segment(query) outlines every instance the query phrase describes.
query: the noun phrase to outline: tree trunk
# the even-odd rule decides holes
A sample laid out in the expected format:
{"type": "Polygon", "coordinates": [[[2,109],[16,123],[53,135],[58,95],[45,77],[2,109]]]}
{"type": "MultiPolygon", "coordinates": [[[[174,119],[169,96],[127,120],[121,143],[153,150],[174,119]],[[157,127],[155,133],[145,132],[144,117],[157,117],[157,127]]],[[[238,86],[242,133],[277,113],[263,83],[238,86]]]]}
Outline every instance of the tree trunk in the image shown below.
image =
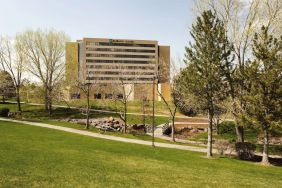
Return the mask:
{"type": "Polygon", "coordinates": [[[219,134],[219,126],[220,122],[219,124],[219,118],[216,118],[216,132],[218,136],[219,134]]]}
{"type": "Polygon", "coordinates": [[[210,112],[210,109],[208,112],[209,125],[208,126],[208,135],[207,150],[207,156],[208,158],[212,157],[212,122],[213,116],[210,112]]]}
{"type": "Polygon", "coordinates": [[[48,112],[49,112],[49,105],[48,100],[49,102],[48,97],[48,90],[46,86],[45,91],[45,97],[44,95],[45,99],[44,98],[45,102],[44,100],[45,105],[44,103],[45,107],[45,111],[48,112]]]}
{"type": "Polygon", "coordinates": [[[124,133],[128,132],[127,131],[127,101],[125,101],[124,106],[124,124],[125,122],[124,133]]]}
{"type": "Polygon", "coordinates": [[[5,103],[5,97],[3,93],[2,98],[2,102],[5,103]]]}
{"type": "Polygon", "coordinates": [[[239,125],[238,122],[235,122],[235,127],[237,138],[237,142],[244,142],[244,127],[239,125]]]}
{"type": "Polygon", "coordinates": [[[21,112],[21,108],[20,97],[20,89],[18,86],[16,89],[17,94],[16,92],[17,98],[18,111],[21,112]]]}
{"type": "Polygon", "coordinates": [[[29,98],[28,89],[26,92],[26,102],[29,103],[29,98]]]}
{"type": "Polygon", "coordinates": [[[267,165],[271,164],[269,162],[269,156],[268,151],[269,139],[268,130],[266,127],[264,130],[264,142],[263,151],[262,162],[261,160],[262,164],[267,165]]]}
{"type": "Polygon", "coordinates": [[[90,106],[90,100],[89,102],[90,95],[89,91],[89,87],[88,85],[87,92],[87,108],[86,117],[87,115],[86,120],[86,125],[85,129],[89,129],[89,116],[90,108],[89,110],[90,106]]]}
{"type": "Polygon", "coordinates": [[[144,127],[146,123],[146,121],[145,112],[146,114],[145,109],[145,102],[143,98],[142,103],[142,108],[143,114],[142,119],[144,127]]]}
{"type": "Polygon", "coordinates": [[[171,132],[171,136],[172,142],[175,142],[175,118],[173,115],[172,120],[171,132]]]}
{"type": "Polygon", "coordinates": [[[152,147],[155,147],[155,137],[154,133],[155,129],[155,78],[153,78],[153,89],[152,96],[153,94],[152,99],[153,99],[152,102],[152,112],[153,110],[152,114],[153,112],[152,117],[152,147]]]}
{"type": "Polygon", "coordinates": [[[49,90],[48,95],[48,110],[50,116],[52,113],[52,92],[53,91],[49,90]]]}

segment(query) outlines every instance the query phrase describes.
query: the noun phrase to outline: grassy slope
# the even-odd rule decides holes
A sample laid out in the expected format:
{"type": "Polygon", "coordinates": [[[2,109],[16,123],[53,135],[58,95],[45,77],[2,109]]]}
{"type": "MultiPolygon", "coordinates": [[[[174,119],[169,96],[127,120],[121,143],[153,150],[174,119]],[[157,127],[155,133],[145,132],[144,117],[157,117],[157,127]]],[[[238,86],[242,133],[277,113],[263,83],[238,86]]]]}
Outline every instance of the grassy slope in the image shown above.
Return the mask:
{"type": "MultiPolygon", "coordinates": [[[[40,122],[58,126],[68,127],[81,130],[85,130],[83,125],[68,122],[60,121],[55,120],[55,119],[70,118],[86,118],[77,110],[71,109],[55,108],[51,117],[44,111],[42,106],[35,106],[31,105],[23,104],[23,110],[22,114],[25,119],[29,121],[40,122]]],[[[151,141],[152,137],[148,135],[144,134],[125,134],[118,132],[107,132],[101,131],[95,128],[90,127],[88,131],[94,132],[121,137],[151,141]]],[[[193,146],[204,147],[197,144],[175,143],[170,142],[170,141],[158,138],[154,138],[156,142],[168,143],[193,146]]],[[[12,111],[17,111],[17,107],[16,104],[12,104],[6,103],[8,104],[0,104],[0,108],[4,108],[4,107],[8,108],[12,111]]],[[[138,119],[138,116],[128,115],[128,120],[129,124],[140,123],[140,119],[138,119]]],[[[105,117],[109,117],[109,114],[93,113],[91,115],[92,118],[105,117]]],[[[156,121],[158,124],[166,122],[167,118],[163,117],[159,117],[156,121]]],[[[117,116],[112,116],[115,117],[117,116]]]]}
{"type": "MultiPolygon", "coordinates": [[[[115,104],[114,100],[105,100],[97,99],[99,100],[91,99],[90,104],[93,109],[111,110],[115,111],[115,104]]],[[[73,99],[75,100],[66,101],[53,101],[53,104],[64,105],[68,105],[76,107],[81,107],[86,106],[87,102],[86,99],[73,99]]],[[[136,101],[128,101],[128,112],[131,113],[142,113],[142,101],[134,100],[136,101]]],[[[160,114],[169,115],[169,111],[167,107],[163,101],[155,101],[155,112],[156,114],[160,114]]],[[[150,101],[148,106],[146,108],[146,113],[150,114],[151,112],[152,114],[152,101],[150,101]]],[[[41,103],[43,104],[44,101],[37,99],[33,99],[28,102],[41,103]]],[[[117,105],[119,109],[123,107],[121,102],[117,101],[117,105]]],[[[178,111],[177,110],[177,115],[183,115],[178,111]]],[[[11,101],[16,101],[16,99],[8,99],[11,101]]],[[[22,101],[26,101],[24,97],[23,96],[22,101]]],[[[170,101],[168,105],[173,105],[170,101]]]]}
{"type": "MultiPolygon", "coordinates": [[[[51,119],[72,118],[85,118],[85,116],[83,116],[79,110],[71,109],[59,108],[55,108],[51,117],[44,111],[44,107],[42,106],[34,106],[26,104],[22,104],[23,113],[23,117],[27,118],[28,119],[47,120],[51,119]]],[[[138,124],[142,123],[142,117],[140,116],[131,115],[127,115],[127,118],[128,124],[138,124]]],[[[92,112],[91,114],[91,118],[106,117],[112,116],[113,117],[117,117],[117,115],[115,114],[92,112]]],[[[12,111],[17,111],[17,106],[16,104],[12,104],[6,103],[8,104],[0,104],[0,108],[9,108],[11,112],[12,111]]],[[[157,125],[168,122],[168,118],[166,117],[156,117],[156,121],[155,119],[157,125]]],[[[151,124],[153,119],[149,118],[145,118],[147,119],[146,124],[151,124]]]]}
{"type": "Polygon", "coordinates": [[[281,167],[265,167],[250,163],[227,158],[211,159],[202,158],[199,153],[178,150],[158,148],[154,149],[148,146],[137,145],[87,137],[59,131],[24,125],[14,123],[0,122],[0,187],[13,187],[18,186],[30,187],[34,186],[49,187],[83,187],[87,186],[96,187],[271,187],[280,187],[282,183],[281,174],[281,167]]]}

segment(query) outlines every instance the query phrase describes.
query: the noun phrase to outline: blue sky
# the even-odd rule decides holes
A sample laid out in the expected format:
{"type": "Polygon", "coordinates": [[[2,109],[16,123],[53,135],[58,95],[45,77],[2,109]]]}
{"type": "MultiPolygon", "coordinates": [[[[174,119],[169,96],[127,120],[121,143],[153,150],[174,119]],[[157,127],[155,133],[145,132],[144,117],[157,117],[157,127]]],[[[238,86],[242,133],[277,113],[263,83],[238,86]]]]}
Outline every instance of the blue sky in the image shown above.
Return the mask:
{"type": "Polygon", "coordinates": [[[40,28],[44,29],[53,28],[64,31],[74,41],[86,37],[122,38],[137,39],[147,39],[158,40],[160,44],[171,46],[171,54],[173,58],[183,57],[184,51],[184,47],[190,39],[189,30],[193,20],[194,15],[192,11],[193,0],[47,0],[0,0],[0,34],[12,36],[27,29],[33,29],[40,28]]]}

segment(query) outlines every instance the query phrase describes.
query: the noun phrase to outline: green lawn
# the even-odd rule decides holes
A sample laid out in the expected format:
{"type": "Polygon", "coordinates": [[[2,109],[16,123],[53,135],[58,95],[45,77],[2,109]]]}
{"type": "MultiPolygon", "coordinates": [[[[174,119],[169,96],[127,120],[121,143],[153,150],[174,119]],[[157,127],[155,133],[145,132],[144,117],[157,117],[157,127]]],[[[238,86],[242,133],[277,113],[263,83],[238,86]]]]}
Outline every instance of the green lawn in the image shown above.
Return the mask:
{"type": "Polygon", "coordinates": [[[223,158],[209,159],[203,158],[201,153],[191,152],[171,149],[157,148],[154,149],[148,146],[137,145],[106,140],[93,138],[49,129],[0,121],[0,187],[273,187],[281,187],[282,182],[281,176],[282,172],[282,167],[266,167],[258,165],[254,163],[227,158],[223,158]]]}
{"type": "MultiPolygon", "coordinates": [[[[87,117],[81,114],[80,110],[73,109],[59,108],[55,108],[54,106],[53,112],[51,116],[49,116],[49,114],[44,111],[44,106],[38,106],[26,104],[22,104],[22,113],[23,117],[27,119],[40,121],[45,120],[55,119],[70,118],[85,118],[87,117]]],[[[127,115],[127,118],[128,124],[141,124],[142,122],[142,116],[132,115],[127,115]]],[[[91,112],[90,118],[108,117],[112,116],[113,117],[119,117],[115,114],[104,113],[98,112],[91,112]]],[[[17,111],[17,106],[16,104],[8,103],[4,104],[0,103],[0,108],[9,108],[11,112],[12,111],[17,111]]],[[[157,125],[165,123],[169,121],[169,117],[156,117],[155,120],[157,125]]],[[[147,116],[146,121],[147,125],[152,123],[152,118],[147,116]]]]}
{"type": "MultiPolygon", "coordinates": [[[[82,116],[79,110],[72,109],[58,108],[54,108],[53,113],[51,116],[44,111],[42,106],[38,106],[26,104],[22,104],[23,113],[22,111],[22,117],[26,120],[34,122],[38,122],[45,123],[53,125],[67,127],[81,130],[85,130],[85,125],[83,125],[67,122],[62,121],[58,121],[59,119],[68,118],[86,118],[82,116]]],[[[151,141],[152,137],[146,134],[124,134],[120,132],[104,132],[92,127],[90,127],[87,131],[110,135],[121,137],[151,141]]],[[[177,142],[173,143],[167,140],[162,139],[158,138],[154,138],[156,142],[168,143],[193,146],[204,147],[197,144],[193,144],[181,143],[177,142]]],[[[131,124],[137,123],[135,124],[141,123],[141,118],[138,116],[128,115],[128,123],[131,124]]],[[[12,111],[17,111],[17,105],[9,103],[3,104],[0,103],[0,108],[8,108],[12,111]]],[[[107,117],[111,116],[109,114],[97,113],[91,113],[91,118],[107,117]]],[[[156,123],[160,124],[168,121],[166,117],[157,117],[156,123]]],[[[113,117],[117,117],[116,115],[112,115],[113,117]]],[[[148,117],[148,124],[150,120],[148,117]]]]}
{"type": "MultiPolygon", "coordinates": [[[[109,100],[105,99],[101,100],[101,99],[96,100],[91,98],[90,103],[90,104],[93,109],[110,110],[115,110],[115,101],[113,100],[109,100]]],[[[84,99],[73,99],[75,100],[65,101],[53,101],[53,104],[64,105],[69,105],[75,107],[81,107],[86,106],[88,100],[84,99]]],[[[131,113],[142,113],[142,101],[134,100],[136,101],[128,101],[128,112],[131,113]]],[[[169,115],[169,111],[167,107],[163,101],[155,101],[155,112],[156,114],[160,114],[169,115]]],[[[147,108],[146,106],[146,111],[148,114],[152,113],[152,101],[149,101],[147,108]]],[[[29,100],[29,102],[39,103],[43,103],[44,101],[37,98],[33,98],[32,100],[29,100]]],[[[117,102],[117,104],[118,108],[122,108],[122,104],[121,102],[117,102]]],[[[22,101],[26,101],[23,95],[22,97],[22,101]]],[[[177,111],[177,115],[183,115],[178,111],[177,111]]],[[[12,98],[11,101],[15,101],[17,100],[12,98]]],[[[170,102],[169,103],[170,105],[174,105],[170,102]]]]}

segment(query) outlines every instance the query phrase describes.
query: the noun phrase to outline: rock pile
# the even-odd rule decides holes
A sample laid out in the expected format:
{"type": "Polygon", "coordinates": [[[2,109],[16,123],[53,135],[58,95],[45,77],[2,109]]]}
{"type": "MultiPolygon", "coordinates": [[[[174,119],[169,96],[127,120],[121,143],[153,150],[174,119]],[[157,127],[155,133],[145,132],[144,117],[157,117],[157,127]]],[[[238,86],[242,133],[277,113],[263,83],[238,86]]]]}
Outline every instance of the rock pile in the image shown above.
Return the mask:
{"type": "Polygon", "coordinates": [[[130,125],[128,128],[129,132],[133,134],[144,134],[151,131],[151,125],[137,124],[132,124],[134,125],[130,125]]]}
{"type": "MultiPolygon", "coordinates": [[[[206,130],[201,128],[189,127],[185,127],[187,128],[177,128],[175,129],[175,133],[176,137],[181,138],[185,138],[192,135],[202,132],[206,132],[206,130]]],[[[162,131],[164,135],[170,135],[172,130],[171,131],[171,126],[167,123],[162,127],[162,131]]]]}
{"type": "MultiPolygon", "coordinates": [[[[122,132],[124,128],[124,122],[120,119],[116,119],[112,117],[107,117],[109,118],[103,118],[89,119],[89,123],[91,127],[94,127],[104,131],[118,131],[122,132]]],[[[152,129],[151,125],[135,124],[131,125],[129,125],[127,126],[127,130],[129,133],[136,134],[144,134],[152,131],[152,129]]],[[[78,124],[85,125],[87,120],[85,119],[73,119],[67,118],[69,119],[62,119],[61,121],[69,122],[78,124]]]]}
{"type": "MultiPolygon", "coordinates": [[[[89,119],[89,122],[90,126],[97,128],[101,130],[108,131],[122,131],[123,127],[123,123],[122,121],[118,119],[114,119],[113,117],[108,117],[110,118],[105,118],[89,119]]],[[[64,119],[60,121],[64,121],[78,124],[85,125],[87,120],[85,119],[64,119]]]]}

